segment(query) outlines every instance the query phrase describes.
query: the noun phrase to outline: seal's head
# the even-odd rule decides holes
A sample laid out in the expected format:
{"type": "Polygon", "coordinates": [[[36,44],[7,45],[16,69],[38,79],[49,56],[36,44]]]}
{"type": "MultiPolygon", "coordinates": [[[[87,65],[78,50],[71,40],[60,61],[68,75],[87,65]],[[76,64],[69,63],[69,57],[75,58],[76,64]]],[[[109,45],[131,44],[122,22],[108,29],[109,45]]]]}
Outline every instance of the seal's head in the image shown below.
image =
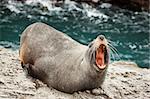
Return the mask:
{"type": "Polygon", "coordinates": [[[91,65],[95,67],[96,69],[100,71],[100,70],[104,70],[108,65],[109,61],[109,49],[107,39],[106,40],[105,36],[101,35],[99,35],[96,39],[91,42],[88,47],[89,47],[87,51],[88,58],[87,58],[90,64],[91,65]]]}

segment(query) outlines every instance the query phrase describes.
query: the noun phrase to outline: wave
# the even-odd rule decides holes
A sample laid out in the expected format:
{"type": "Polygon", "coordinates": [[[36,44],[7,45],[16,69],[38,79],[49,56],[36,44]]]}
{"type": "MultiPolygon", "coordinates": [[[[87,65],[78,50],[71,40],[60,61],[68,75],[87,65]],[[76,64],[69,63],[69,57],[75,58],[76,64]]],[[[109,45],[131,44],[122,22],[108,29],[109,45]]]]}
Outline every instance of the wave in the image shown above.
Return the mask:
{"type": "Polygon", "coordinates": [[[14,49],[19,49],[19,43],[12,42],[6,41],[0,41],[0,49],[1,47],[14,49]]]}
{"type": "Polygon", "coordinates": [[[84,12],[86,16],[87,15],[89,17],[97,17],[101,19],[106,19],[110,18],[106,15],[102,13],[98,10],[87,4],[84,3],[82,4],[83,8],[83,14],[84,12]]]}
{"type": "Polygon", "coordinates": [[[10,0],[9,0],[6,5],[6,6],[11,12],[20,13],[21,11],[17,8],[20,7],[22,4],[21,3],[10,0]]]}
{"type": "MultiPolygon", "coordinates": [[[[64,13],[70,13],[70,11],[73,15],[74,13],[74,11],[79,12],[85,17],[92,18],[97,18],[101,19],[106,20],[110,17],[106,15],[90,5],[89,5],[85,3],[79,4],[73,1],[67,0],[64,1],[61,5],[62,6],[56,6],[56,2],[49,0],[26,0],[24,3],[12,0],[9,0],[6,6],[11,12],[14,12],[18,14],[21,13],[25,13],[27,14],[29,12],[34,12],[38,13],[37,12],[42,15],[64,15],[64,13]],[[30,7],[25,7],[28,6],[30,7]]],[[[104,7],[108,7],[111,5],[107,4],[103,4],[100,6],[104,7]]]]}

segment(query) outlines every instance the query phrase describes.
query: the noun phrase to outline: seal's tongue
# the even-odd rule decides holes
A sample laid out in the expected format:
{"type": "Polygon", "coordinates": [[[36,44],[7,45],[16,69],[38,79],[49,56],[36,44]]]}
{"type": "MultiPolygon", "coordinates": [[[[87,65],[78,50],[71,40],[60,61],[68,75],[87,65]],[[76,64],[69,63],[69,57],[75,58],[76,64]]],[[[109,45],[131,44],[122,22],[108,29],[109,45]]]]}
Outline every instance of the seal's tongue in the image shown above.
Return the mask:
{"type": "Polygon", "coordinates": [[[105,65],[104,62],[104,48],[102,47],[105,47],[101,45],[99,49],[98,47],[98,50],[96,52],[96,62],[97,66],[99,66],[100,67],[105,65]]]}

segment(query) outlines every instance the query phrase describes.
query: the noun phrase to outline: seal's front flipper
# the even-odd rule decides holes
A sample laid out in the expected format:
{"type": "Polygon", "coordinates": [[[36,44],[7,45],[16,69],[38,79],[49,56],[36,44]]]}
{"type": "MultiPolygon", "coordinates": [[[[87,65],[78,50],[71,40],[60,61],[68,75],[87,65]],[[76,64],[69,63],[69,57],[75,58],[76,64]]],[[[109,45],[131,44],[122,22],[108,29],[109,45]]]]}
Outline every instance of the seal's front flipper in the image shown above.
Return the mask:
{"type": "Polygon", "coordinates": [[[33,65],[28,63],[29,64],[23,64],[25,63],[21,62],[21,65],[25,72],[26,72],[27,76],[29,75],[30,76],[34,75],[32,73],[33,69],[32,71],[33,65]]]}
{"type": "Polygon", "coordinates": [[[27,63],[29,64],[24,64],[23,67],[24,65],[24,70],[25,70],[28,76],[32,76],[33,78],[37,78],[35,74],[37,74],[34,72],[38,72],[34,65],[27,63]]]}

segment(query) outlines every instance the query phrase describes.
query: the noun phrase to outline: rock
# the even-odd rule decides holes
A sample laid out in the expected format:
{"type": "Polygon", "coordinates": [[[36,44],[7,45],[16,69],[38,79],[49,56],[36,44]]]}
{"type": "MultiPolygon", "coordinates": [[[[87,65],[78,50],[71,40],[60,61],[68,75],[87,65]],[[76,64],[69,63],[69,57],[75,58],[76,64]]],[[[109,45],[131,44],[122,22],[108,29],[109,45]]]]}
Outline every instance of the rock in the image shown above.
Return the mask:
{"type": "Polygon", "coordinates": [[[101,94],[100,90],[96,89],[93,89],[92,92],[93,95],[100,95],[101,94]]]}
{"type": "Polygon", "coordinates": [[[3,79],[1,77],[0,80],[0,84],[4,84],[3,85],[5,84],[3,79]]]}
{"type": "Polygon", "coordinates": [[[18,50],[14,51],[14,50],[4,48],[0,46],[0,48],[3,48],[0,52],[0,99],[4,98],[13,99],[41,99],[60,99],[58,98],[65,99],[115,99],[150,99],[150,69],[143,69],[138,67],[134,62],[130,62],[120,61],[114,62],[109,66],[106,78],[101,88],[94,89],[81,92],[82,91],[73,93],[75,94],[70,94],[64,93],[48,87],[40,81],[31,77],[26,76],[26,72],[22,69],[18,56],[18,50]]]}
{"type": "Polygon", "coordinates": [[[101,0],[106,3],[111,3],[113,5],[119,6],[119,7],[131,10],[135,11],[148,10],[146,11],[150,10],[149,5],[149,0],[101,0]]]}
{"type": "Polygon", "coordinates": [[[93,95],[104,95],[105,94],[103,89],[101,88],[97,88],[99,89],[93,89],[92,92],[93,95]]]}

